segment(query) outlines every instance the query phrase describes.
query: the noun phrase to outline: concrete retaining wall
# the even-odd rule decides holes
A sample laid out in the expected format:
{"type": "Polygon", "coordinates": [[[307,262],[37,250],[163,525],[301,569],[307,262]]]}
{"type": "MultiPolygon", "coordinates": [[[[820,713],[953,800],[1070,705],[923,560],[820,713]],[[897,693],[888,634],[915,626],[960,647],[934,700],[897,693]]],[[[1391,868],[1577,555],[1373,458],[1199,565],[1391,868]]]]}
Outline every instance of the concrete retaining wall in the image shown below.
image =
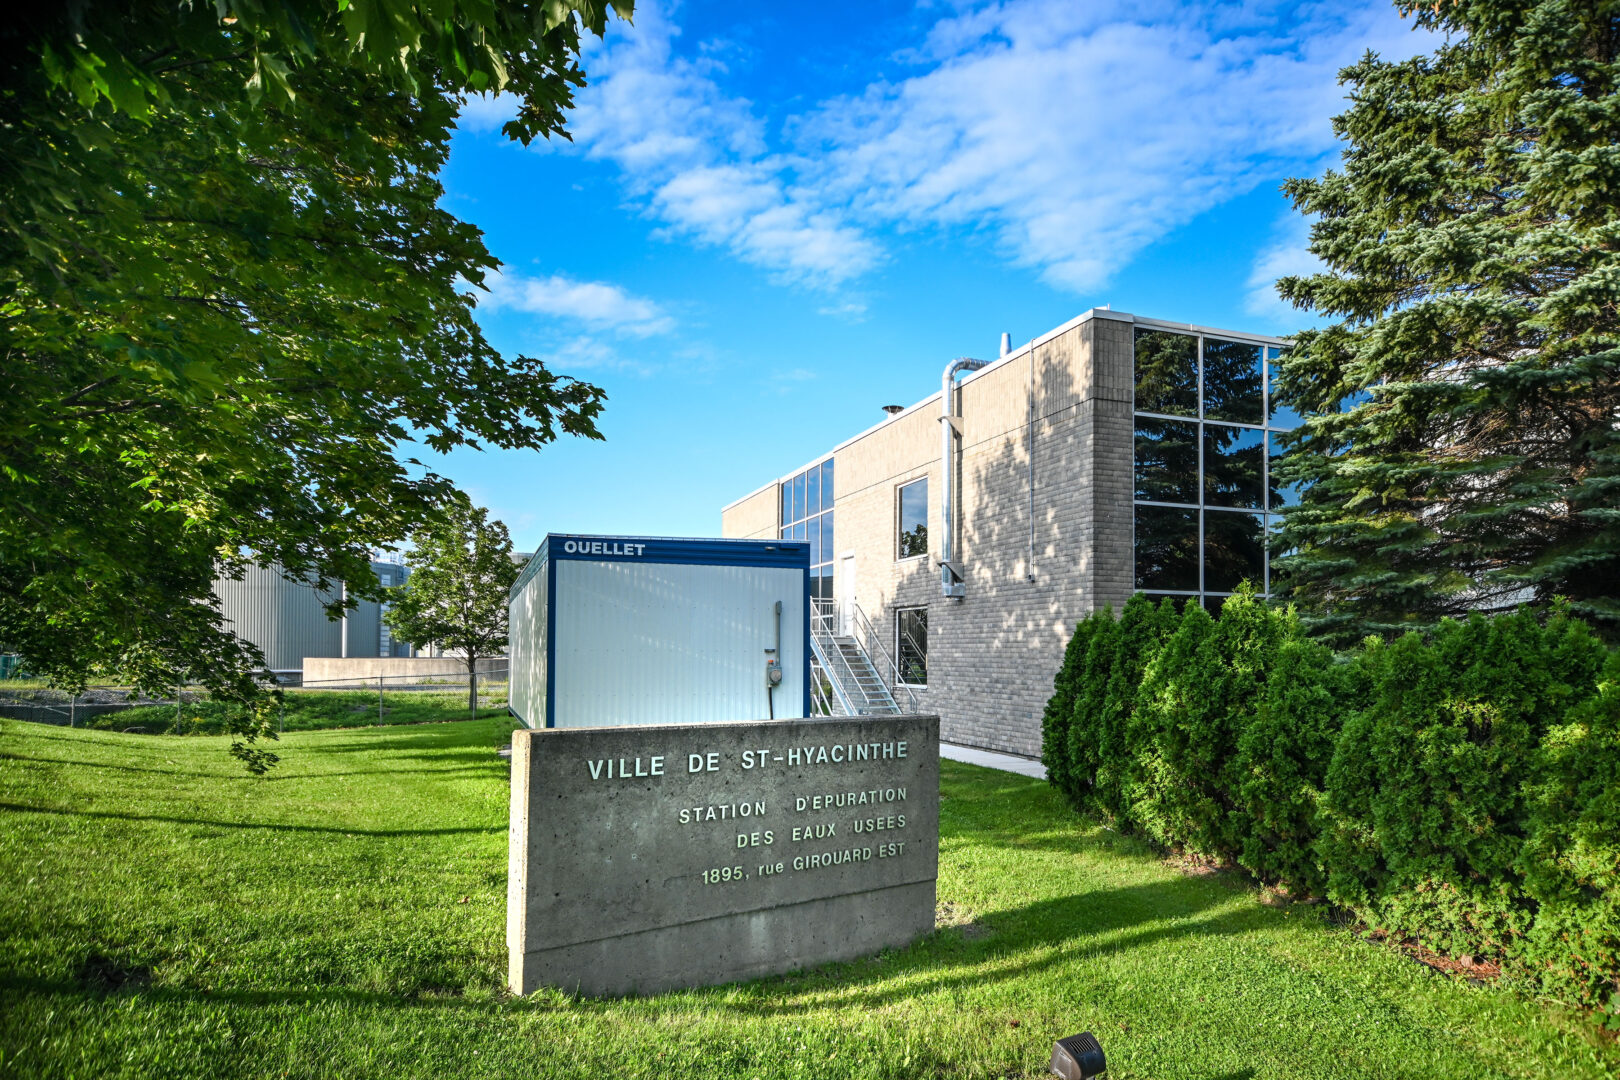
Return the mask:
{"type": "MultiPolygon", "coordinates": [[[[456,657],[365,657],[331,658],[304,657],[302,685],[319,688],[374,687],[380,675],[388,686],[415,678],[441,677],[465,679],[467,665],[456,657]]],[[[508,665],[505,656],[478,660],[477,666],[480,673],[497,672],[504,676],[508,665]]]]}

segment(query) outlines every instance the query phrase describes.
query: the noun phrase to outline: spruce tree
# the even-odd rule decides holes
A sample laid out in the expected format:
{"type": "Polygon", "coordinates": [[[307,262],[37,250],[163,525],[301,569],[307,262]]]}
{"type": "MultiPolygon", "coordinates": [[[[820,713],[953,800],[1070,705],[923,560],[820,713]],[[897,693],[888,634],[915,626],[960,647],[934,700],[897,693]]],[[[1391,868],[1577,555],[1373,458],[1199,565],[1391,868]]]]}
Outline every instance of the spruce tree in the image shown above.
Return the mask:
{"type": "Polygon", "coordinates": [[[1616,95],[1620,22],[1613,4],[1587,0],[1467,0],[1421,5],[1402,0],[1396,5],[1419,25],[1445,35],[1434,54],[1388,63],[1371,54],[1341,73],[1352,104],[1334,123],[1345,145],[1342,170],[1285,185],[1298,211],[1315,217],[1310,244],[1326,271],[1278,282],[1283,297],[1339,321],[1298,335],[1281,366],[1279,396],[1311,418],[1292,437],[1280,478],[1309,485],[1302,504],[1285,516],[1288,585],[1319,630],[1343,640],[1431,623],[1443,615],[1528,605],[1544,610],[1560,595],[1612,637],[1620,632],[1620,211],[1620,102],[1616,95]]]}

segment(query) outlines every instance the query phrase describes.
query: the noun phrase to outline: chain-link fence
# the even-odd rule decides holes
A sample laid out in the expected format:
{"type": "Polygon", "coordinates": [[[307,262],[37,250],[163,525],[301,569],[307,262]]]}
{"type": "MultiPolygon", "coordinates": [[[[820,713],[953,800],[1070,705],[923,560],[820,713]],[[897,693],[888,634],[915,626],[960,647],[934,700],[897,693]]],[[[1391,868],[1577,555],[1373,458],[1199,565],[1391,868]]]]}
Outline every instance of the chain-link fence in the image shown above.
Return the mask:
{"type": "MultiPolygon", "coordinates": [[[[335,727],[459,718],[480,711],[505,708],[508,679],[507,667],[502,663],[476,672],[476,707],[471,699],[470,676],[466,669],[399,675],[361,675],[307,682],[284,688],[285,701],[277,711],[277,729],[285,728],[289,711],[302,718],[297,727],[335,727]]],[[[212,702],[201,690],[180,689],[173,697],[149,698],[122,687],[93,687],[74,695],[25,680],[4,680],[0,682],[0,717],[54,725],[152,733],[206,733],[217,726],[226,705],[212,702]],[[129,725],[119,724],[128,713],[129,725]]]]}

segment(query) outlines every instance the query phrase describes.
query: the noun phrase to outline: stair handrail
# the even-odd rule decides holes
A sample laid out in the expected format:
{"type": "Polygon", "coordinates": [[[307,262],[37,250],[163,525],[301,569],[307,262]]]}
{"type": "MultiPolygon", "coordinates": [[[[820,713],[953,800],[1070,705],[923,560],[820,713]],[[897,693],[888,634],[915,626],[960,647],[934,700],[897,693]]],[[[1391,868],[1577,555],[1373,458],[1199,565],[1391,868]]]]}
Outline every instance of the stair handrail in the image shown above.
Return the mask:
{"type": "Polygon", "coordinates": [[[870,660],[874,655],[882,658],[882,666],[878,668],[880,677],[888,684],[892,694],[903,689],[912,713],[918,712],[920,707],[915,694],[910,686],[900,681],[898,667],[876,634],[869,620],[857,603],[850,603],[853,624],[857,632],[857,638],[870,660]]]}
{"type": "Polygon", "coordinates": [[[812,604],[812,621],[811,646],[816,662],[827,674],[834,693],[845,710],[846,715],[860,715],[851,702],[844,688],[844,682],[829,659],[829,654],[835,654],[853,682],[854,675],[842,653],[837,648],[827,649],[824,645],[824,639],[830,642],[832,635],[824,626],[828,616],[821,611],[819,605],[812,604]]]}

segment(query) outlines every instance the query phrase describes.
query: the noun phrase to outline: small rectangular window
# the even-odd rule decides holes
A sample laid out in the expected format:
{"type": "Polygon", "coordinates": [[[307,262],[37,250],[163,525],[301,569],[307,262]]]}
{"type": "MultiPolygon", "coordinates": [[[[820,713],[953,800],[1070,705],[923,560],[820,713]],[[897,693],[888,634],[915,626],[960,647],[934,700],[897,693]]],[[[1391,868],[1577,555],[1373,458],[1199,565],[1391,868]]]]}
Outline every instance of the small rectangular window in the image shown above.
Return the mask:
{"type": "Polygon", "coordinates": [[[820,518],[821,551],[823,560],[829,562],[834,559],[834,512],[828,510],[820,518]]]}
{"type": "Polygon", "coordinates": [[[928,550],[927,521],[928,517],[927,496],[927,479],[923,478],[904,485],[898,489],[898,558],[903,559],[926,555],[928,550]]]}
{"type": "Polygon", "coordinates": [[[806,492],[805,475],[801,473],[793,478],[793,520],[798,521],[806,516],[806,492]]]}
{"type": "Polygon", "coordinates": [[[904,685],[922,687],[927,686],[927,608],[896,609],[896,651],[899,681],[904,685]]]}
{"type": "MultiPolygon", "coordinates": [[[[792,513],[792,486],[791,481],[785,481],[779,484],[781,508],[781,519],[780,523],[783,527],[790,525],[793,520],[792,513]]],[[[786,536],[785,528],[782,535],[786,536]]]]}
{"type": "Polygon", "coordinates": [[[822,463],[821,492],[823,509],[829,509],[833,507],[835,496],[834,471],[834,459],[830,458],[822,463]]]}
{"type": "Polygon", "coordinates": [[[807,505],[806,514],[811,515],[817,514],[821,508],[821,468],[817,466],[811,468],[807,474],[807,505]]]}

